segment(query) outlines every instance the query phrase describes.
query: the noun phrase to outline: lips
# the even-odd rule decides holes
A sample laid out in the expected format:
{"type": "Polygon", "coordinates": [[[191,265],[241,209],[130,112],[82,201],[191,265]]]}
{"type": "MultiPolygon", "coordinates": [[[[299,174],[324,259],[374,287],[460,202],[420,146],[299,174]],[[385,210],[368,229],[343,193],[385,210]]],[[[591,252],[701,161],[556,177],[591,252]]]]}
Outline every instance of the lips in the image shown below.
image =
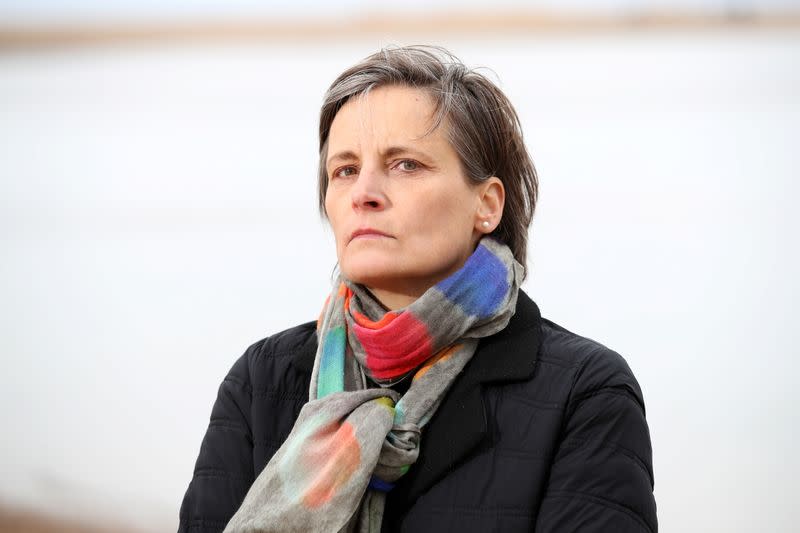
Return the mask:
{"type": "Polygon", "coordinates": [[[357,238],[371,238],[390,237],[392,236],[385,233],[375,229],[371,228],[359,228],[353,232],[350,236],[350,241],[351,241],[357,238]]]}

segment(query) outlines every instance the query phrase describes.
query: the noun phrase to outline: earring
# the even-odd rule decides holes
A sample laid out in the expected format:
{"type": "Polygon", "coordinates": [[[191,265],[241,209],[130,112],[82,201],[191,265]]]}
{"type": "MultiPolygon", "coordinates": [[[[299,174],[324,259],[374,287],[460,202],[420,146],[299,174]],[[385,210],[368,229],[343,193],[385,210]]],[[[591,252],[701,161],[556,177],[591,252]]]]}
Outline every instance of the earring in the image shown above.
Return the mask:
{"type": "Polygon", "coordinates": [[[484,220],[481,225],[485,229],[489,228],[490,224],[489,221],[484,220]]]}

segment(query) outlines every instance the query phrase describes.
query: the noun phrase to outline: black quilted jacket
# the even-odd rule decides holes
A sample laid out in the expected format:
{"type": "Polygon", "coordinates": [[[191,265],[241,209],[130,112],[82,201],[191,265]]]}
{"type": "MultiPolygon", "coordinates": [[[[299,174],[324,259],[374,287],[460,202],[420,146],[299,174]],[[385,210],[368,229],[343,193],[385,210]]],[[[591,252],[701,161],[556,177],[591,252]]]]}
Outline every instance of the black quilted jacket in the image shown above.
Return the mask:
{"type": "MultiPolygon", "coordinates": [[[[650,439],[641,390],[623,357],[603,345],[575,334],[540,316],[537,305],[521,291],[515,316],[503,331],[481,341],[478,349],[422,433],[419,460],[388,495],[383,530],[390,532],[657,532],[650,439]]],[[[307,323],[255,343],[234,365],[221,385],[190,483],[181,506],[179,532],[221,532],[257,476],[288,435],[307,396],[316,346],[314,323],[307,323]]]]}

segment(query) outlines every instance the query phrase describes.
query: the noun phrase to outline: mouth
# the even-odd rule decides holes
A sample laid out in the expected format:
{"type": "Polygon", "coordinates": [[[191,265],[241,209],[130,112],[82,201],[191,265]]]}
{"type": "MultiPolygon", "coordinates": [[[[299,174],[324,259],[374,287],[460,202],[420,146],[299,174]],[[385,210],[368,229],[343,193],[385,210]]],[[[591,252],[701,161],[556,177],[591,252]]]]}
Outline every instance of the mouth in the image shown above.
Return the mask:
{"type": "Polygon", "coordinates": [[[352,241],[356,239],[370,239],[387,238],[391,238],[391,236],[378,230],[371,228],[360,228],[351,233],[349,241],[352,241]]]}

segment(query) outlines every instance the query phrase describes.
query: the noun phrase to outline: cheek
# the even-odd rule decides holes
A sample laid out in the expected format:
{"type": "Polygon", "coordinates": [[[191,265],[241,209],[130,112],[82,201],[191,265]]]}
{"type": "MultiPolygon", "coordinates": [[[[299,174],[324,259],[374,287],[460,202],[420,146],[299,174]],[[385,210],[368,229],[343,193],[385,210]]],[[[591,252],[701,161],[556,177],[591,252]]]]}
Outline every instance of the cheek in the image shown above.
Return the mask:
{"type": "Polygon", "coordinates": [[[338,239],[341,228],[342,217],[339,209],[337,209],[338,204],[334,195],[329,192],[326,196],[325,203],[325,208],[327,219],[334,233],[334,236],[338,239]]]}
{"type": "Polygon", "coordinates": [[[462,234],[466,231],[471,230],[474,213],[473,204],[474,206],[474,197],[469,194],[462,193],[461,194],[455,193],[450,194],[440,199],[439,206],[441,217],[450,228],[452,230],[456,230],[458,234],[462,234]]]}
{"type": "Polygon", "coordinates": [[[414,226],[417,230],[417,234],[426,239],[428,245],[435,244],[437,248],[451,249],[461,247],[462,241],[471,239],[473,227],[473,214],[469,208],[471,198],[456,194],[447,194],[443,195],[431,195],[423,202],[418,203],[415,212],[415,221],[414,226]]]}
{"type": "Polygon", "coordinates": [[[343,244],[343,240],[341,234],[342,230],[340,220],[340,218],[334,209],[326,202],[326,211],[327,221],[333,233],[334,243],[336,249],[337,257],[341,259],[340,255],[341,255],[343,244]]]}

